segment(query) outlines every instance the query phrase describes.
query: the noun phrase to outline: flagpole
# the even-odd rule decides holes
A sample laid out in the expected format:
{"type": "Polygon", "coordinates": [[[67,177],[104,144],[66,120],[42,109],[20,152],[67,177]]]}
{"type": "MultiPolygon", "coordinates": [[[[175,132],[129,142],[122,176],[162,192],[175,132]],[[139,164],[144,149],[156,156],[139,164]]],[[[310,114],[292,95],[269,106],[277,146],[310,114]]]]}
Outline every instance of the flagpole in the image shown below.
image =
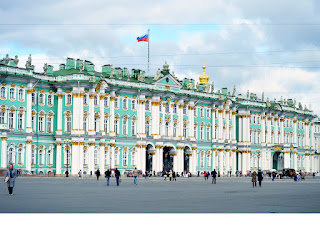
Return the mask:
{"type": "Polygon", "coordinates": [[[149,64],[150,60],[149,55],[149,46],[150,36],[150,32],[149,34],[150,30],[149,28],[148,31],[148,71],[147,72],[149,77],[149,64]]]}

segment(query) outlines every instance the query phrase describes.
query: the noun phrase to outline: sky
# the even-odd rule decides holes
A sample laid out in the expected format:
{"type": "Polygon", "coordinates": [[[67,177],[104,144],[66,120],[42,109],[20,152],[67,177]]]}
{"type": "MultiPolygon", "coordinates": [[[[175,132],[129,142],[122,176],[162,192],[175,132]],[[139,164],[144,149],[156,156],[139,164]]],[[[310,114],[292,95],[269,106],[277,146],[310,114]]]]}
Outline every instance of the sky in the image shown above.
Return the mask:
{"type": "Polygon", "coordinates": [[[19,55],[19,66],[24,67],[28,55],[32,53],[32,61],[38,72],[42,72],[44,62],[53,65],[55,70],[68,57],[91,60],[95,65],[97,71],[101,71],[101,65],[112,64],[116,67],[123,67],[147,70],[147,42],[137,42],[136,37],[144,35],[150,28],[150,75],[154,75],[157,69],[162,67],[166,61],[179,79],[190,78],[197,80],[202,73],[203,60],[207,67],[206,72],[210,77],[210,82],[214,82],[215,89],[228,88],[231,92],[235,84],[238,93],[246,95],[247,89],[261,97],[262,91],[269,100],[294,98],[308,107],[312,105],[315,114],[320,114],[320,1],[304,0],[270,0],[266,1],[246,0],[214,0],[192,1],[188,0],[178,1],[169,0],[155,1],[127,1],[123,0],[111,1],[58,0],[52,1],[35,0],[31,2],[23,0],[1,0],[0,11],[0,59],[8,54],[12,57],[19,55]]]}

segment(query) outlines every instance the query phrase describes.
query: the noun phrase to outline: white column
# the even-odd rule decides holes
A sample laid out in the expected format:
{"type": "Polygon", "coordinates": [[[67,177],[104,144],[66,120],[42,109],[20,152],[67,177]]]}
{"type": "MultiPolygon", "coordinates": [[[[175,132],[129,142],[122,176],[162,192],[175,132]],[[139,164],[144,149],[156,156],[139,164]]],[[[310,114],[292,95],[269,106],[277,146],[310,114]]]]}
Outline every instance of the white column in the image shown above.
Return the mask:
{"type": "Polygon", "coordinates": [[[89,157],[89,165],[88,163],[89,174],[90,174],[91,170],[93,175],[95,170],[94,159],[94,152],[95,144],[94,139],[89,139],[88,155],[89,157]]]}
{"type": "Polygon", "coordinates": [[[178,146],[177,148],[178,150],[177,149],[178,153],[177,155],[178,157],[178,161],[177,159],[178,163],[177,172],[181,173],[182,171],[183,173],[184,165],[184,146],[180,145],[182,146],[178,146]]]}
{"type": "MultiPolygon", "coordinates": [[[[218,141],[221,142],[224,140],[223,137],[223,111],[225,110],[221,109],[224,107],[220,107],[220,109],[218,111],[218,120],[219,134],[218,141]]],[[[220,173],[221,175],[221,172],[220,173]]]]}
{"type": "Polygon", "coordinates": [[[83,174],[83,168],[84,154],[84,141],[82,141],[80,142],[79,151],[79,170],[81,170],[83,174]]]}
{"type": "Polygon", "coordinates": [[[258,166],[260,166],[262,170],[266,170],[271,169],[266,163],[266,150],[264,147],[261,151],[261,165],[258,166]]]}
{"type": "Polygon", "coordinates": [[[310,138],[311,140],[311,144],[310,144],[312,149],[315,150],[316,150],[315,147],[314,131],[314,129],[315,127],[313,122],[312,124],[311,122],[310,126],[311,130],[311,134],[310,138]]]}
{"type": "Polygon", "coordinates": [[[225,140],[231,141],[232,140],[231,137],[229,139],[229,134],[230,128],[229,130],[230,123],[229,116],[230,114],[230,110],[227,110],[226,113],[226,119],[225,117],[226,125],[226,135],[225,140]]]}
{"type": "Polygon", "coordinates": [[[71,173],[72,175],[76,175],[79,171],[79,144],[78,139],[76,140],[71,142],[72,146],[72,150],[71,151],[72,155],[71,160],[71,173]]]}
{"type": "Polygon", "coordinates": [[[145,96],[143,95],[139,95],[139,99],[137,105],[137,133],[139,137],[145,138],[145,103],[146,101],[144,100],[145,96]]]}
{"type": "MultiPolygon", "coordinates": [[[[86,93],[80,93],[79,104],[80,111],[78,112],[80,112],[79,115],[79,128],[80,134],[84,134],[85,133],[85,129],[83,129],[83,123],[84,113],[83,98],[85,94],[86,93]]],[[[81,170],[82,170],[83,173],[83,166],[81,170]]],[[[80,164],[83,165],[83,163],[80,164]]]]}
{"type": "Polygon", "coordinates": [[[146,171],[146,145],[144,144],[142,144],[140,150],[140,164],[142,172],[145,173],[146,171]]]}
{"type": "Polygon", "coordinates": [[[262,132],[261,137],[261,144],[263,145],[267,143],[265,139],[266,139],[265,134],[266,134],[265,131],[266,130],[265,127],[266,127],[265,125],[265,121],[266,117],[264,116],[262,116],[261,121],[261,134],[262,132]]]}
{"type": "Polygon", "coordinates": [[[61,142],[56,142],[56,174],[61,174],[61,142]]]}
{"type": "Polygon", "coordinates": [[[31,133],[32,131],[32,121],[31,123],[32,115],[32,89],[28,89],[27,92],[27,100],[26,117],[26,133],[31,133]]]}
{"type": "MultiPolygon", "coordinates": [[[[100,130],[99,132],[103,135],[105,135],[106,134],[104,130],[104,120],[105,116],[104,109],[105,111],[104,104],[104,100],[105,94],[104,96],[103,90],[100,90],[100,130]]],[[[102,173],[101,170],[100,168],[100,172],[102,173]]]]}
{"type": "Polygon", "coordinates": [[[298,120],[294,119],[293,124],[293,142],[296,146],[297,144],[297,121],[298,120]]]}
{"type": "Polygon", "coordinates": [[[100,145],[100,148],[99,153],[100,151],[99,160],[99,169],[101,174],[103,175],[105,170],[104,171],[105,153],[104,155],[105,144],[104,139],[101,139],[100,142],[99,147],[100,145]]]}
{"type": "Polygon", "coordinates": [[[271,136],[272,132],[271,127],[271,121],[272,117],[270,115],[267,119],[267,132],[268,130],[267,137],[267,144],[271,144],[272,143],[271,140],[271,136]]]}
{"type": "Polygon", "coordinates": [[[231,153],[229,149],[227,149],[225,155],[226,153],[226,155],[225,170],[227,174],[229,170],[230,172],[230,157],[231,153]]]}
{"type": "Polygon", "coordinates": [[[275,144],[279,144],[279,137],[278,130],[279,132],[278,127],[278,117],[275,117],[274,121],[275,125],[274,130],[275,135],[274,136],[274,142],[275,144]]]}
{"type": "Polygon", "coordinates": [[[236,149],[233,149],[231,154],[232,160],[232,175],[235,175],[236,169],[236,149]]]}
{"type": "Polygon", "coordinates": [[[195,109],[194,102],[192,101],[189,102],[188,113],[187,111],[188,115],[189,126],[188,130],[189,128],[188,135],[190,136],[188,136],[191,141],[194,141],[195,140],[194,131],[194,107],[195,109]]]}
{"type": "Polygon", "coordinates": [[[216,113],[216,109],[214,106],[212,109],[212,116],[211,121],[212,119],[211,126],[212,124],[211,129],[212,129],[211,134],[212,138],[212,142],[216,142],[217,140],[216,138],[215,140],[216,133],[216,129],[215,125],[216,127],[215,123],[216,117],[217,117],[215,111],[216,113]]]}
{"type": "Polygon", "coordinates": [[[72,129],[71,133],[73,134],[77,134],[79,133],[80,113],[80,105],[79,107],[80,101],[80,97],[78,89],[74,88],[73,89],[73,94],[72,92],[73,100],[72,104],[73,102],[72,108],[73,106],[72,123],[72,129]]]}
{"type": "Polygon", "coordinates": [[[307,122],[305,124],[305,132],[306,142],[306,146],[304,147],[309,147],[310,145],[310,127],[309,129],[310,124],[311,123],[307,122]]]}
{"type": "Polygon", "coordinates": [[[27,137],[26,146],[26,159],[25,163],[26,169],[27,171],[31,171],[31,161],[32,145],[32,137],[27,137]]]}
{"type": "Polygon", "coordinates": [[[162,144],[159,148],[159,157],[158,164],[159,162],[158,167],[158,171],[162,172],[163,170],[163,146],[162,144]]]}
{"type": "Polygon", "coordinates": [[[284,168],[290,168],[290,150],[289,149],[285,149],[284,154],[284,168]]]}
{"type": "Polygon", "coordinates": [[[236,142],[236,125],[237,127],[236,122],[236,111],[234,111],[236,110],[232,111],[232,140],[231,138],[232,142],[236,143],[234,142],[236,142]]]}
{"type": "Polygon", "coordinates": [[[241,164],[242,168],[241,166],[242,175],[246,175],[247,173],[247,159],[248,155],[246,151],[245,150],[242,154],[242,162],[241,164]]]}
{"type": "Polygon", "coordinates": [[[219,149],[218,155],[219,159],[219,168],[220,176],[224,175],[223,174],[223,170],[224,172],[223,168],[224,170],[223,165],[223,153],[224,155],[223,150],[225,149],[219,149]]]}
{"type": "MultiPolygon", "coordinates": [[[[115,153],[115,145],[114,143],[110,143],[110,164],[109,168],[115,168],[114,151],[115,153]]],[[[141,152],[138,150],[141,148],[137,147],[136,146],[137,151],[136,149],[136,165],[137,169],[141,169],[137,166],[139,166],[138,161],[139,163],[139,154],[137,153],[141,152]]]]}
{"type": "Polygon", "coordinates": [[[9,139],[5,136],[6,137],[2,136],[1,139],[1,167],[3,168],[7,168],[7,155],[8,157],[7,148],[7,139],[9,139]]]}
{"type": "MultiPolygon", "coordinates": [[[[58,135],[62,135],[62,121],[63,115],[62,110],[63,112],[62,107],[62,101],[63,95],[62,93],[58,93],[57,95],[58,99],[58,105],[57,122],[57,127],[56,134],[58,135]]],[[[59,175],[61,172],[61,171],[59,171],[59,175]]],[[[61,170],[61,168],[59,169],[61,170]]]]}
{"type": "Polygon", "coordinates": [[[197,173],[197,148],[196,146],[192,146],[192,166],[190,166],[190,172],[193,174],[197,173]]]}
{"type": "Polygon", "coordinates": [[[160,137],[159,129],[160,117],[159,107],[160,105],[160,97],[158,96],[154,96],[153,95],[151,104],[152,106],[151,108],[152,112],[152,135],[155,139],[159,139],[160,137]]]}
{"type": "Polygon", "coordinates": [[[242,169],[242,152],[239,151],[238,154],[238,170],[241,171],[242,169]]]}
{"type": "MultiPolygon", "coordinates": [[[[89,117],[88,115],[89,121],[89,135],[95,135],[96,133],[95,134],[94,121],[95,117],[94,104],[94,99],[96,95],[94,92],[94,90],[89,90],[91,91],[89,95],[89,117]]],[[[94,168],[95,167],[91,168],[93,172],[94,168]]],[[[89,149],[90,151],[90,146],[89,149]]]]}
{"type": "Polygon", "coordinates": [[[283,117],[281,117],[280,122],[280,137],[281,139],[280,144],[282,144],[283,146],[284,142],[284,121],[285,121],[283,117]]]}
{"type": "Polygon", "coordinates": [[[183,100],[179,100],[178,105],[178,136],[179,138],[183,138],[183,110],[184,104],[183,100]]]}
{"type": "Polygon", "coordinates": [[[157,145],[155,147],[155,155],[153,156],[152,171],[155,171],[156,173],[160,171],[160,165],[159,161],[160,155],[160,150],[161,146],[157,145]]]}

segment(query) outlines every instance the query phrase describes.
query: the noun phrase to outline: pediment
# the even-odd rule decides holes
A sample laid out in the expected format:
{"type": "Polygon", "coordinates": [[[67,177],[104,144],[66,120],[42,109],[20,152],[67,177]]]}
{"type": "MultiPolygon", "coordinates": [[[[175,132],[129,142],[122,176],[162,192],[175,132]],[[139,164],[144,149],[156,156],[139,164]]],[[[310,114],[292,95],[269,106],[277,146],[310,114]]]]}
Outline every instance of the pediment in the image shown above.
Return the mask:
{"type": "Polygon", "coordinates": [[[178,88],[182,87],[182,84],[174,77],[170,74],[167,75],[161,78],[153,84],[163,86],[180,87],[178,88]]]}

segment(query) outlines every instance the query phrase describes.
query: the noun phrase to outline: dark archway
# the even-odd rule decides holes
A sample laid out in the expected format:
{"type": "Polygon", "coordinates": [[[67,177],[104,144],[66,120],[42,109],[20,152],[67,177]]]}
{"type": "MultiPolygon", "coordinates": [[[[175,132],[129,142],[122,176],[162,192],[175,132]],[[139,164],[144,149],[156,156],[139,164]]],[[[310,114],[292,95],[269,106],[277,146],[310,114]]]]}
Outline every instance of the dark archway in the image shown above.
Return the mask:
{"type": "Polygon", "coordinates": [[[280,152],[274,152],[273,157],[273,169],[277,170],[278,171],[282,171],[284,167],[284,161],[283,154],[280,152]]]}
{"type": "Polygon", "coordinates": [[[173,170],[173,157],[175,156],[171,155],[170,156],[170,151],[173,150],[173,147],[169,147],[165,146],[163,149],[163,170],[169,172],[167,171],[173,170]]]}
{"type": "Polygon", "coordinates": [[[155,150],[154,150],[152,145],[150,144],[148,144],[146,148],[146,171],[150,172],[151,170],[152,172],[153,155],[155,150]]]}
{"type": "Polygon", "coordinates": [[[184,150],[184,172],[189,172],[190,170],[190,156],[192,155],[192,151],[191,150],[187,145],[184,150]]]}

